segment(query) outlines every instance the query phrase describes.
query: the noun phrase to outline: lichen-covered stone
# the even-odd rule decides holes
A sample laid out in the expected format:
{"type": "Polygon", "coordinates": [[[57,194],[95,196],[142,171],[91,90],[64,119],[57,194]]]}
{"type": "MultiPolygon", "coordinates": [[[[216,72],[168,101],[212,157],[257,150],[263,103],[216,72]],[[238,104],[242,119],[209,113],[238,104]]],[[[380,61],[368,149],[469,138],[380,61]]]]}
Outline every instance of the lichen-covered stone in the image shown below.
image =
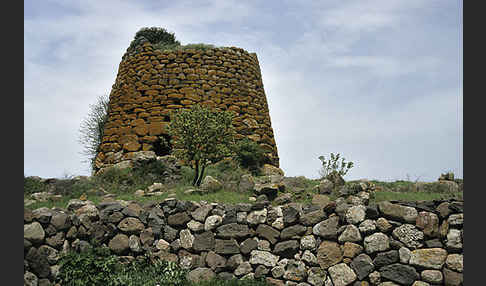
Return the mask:
{"type": "Polygon", "coordinates": [[[325,239],[333,239],[337,238],[337,233],[339,222],[339,217],[335,216],[333,216],[317,224],[313,227],[313,234],[321,237],[325,239]]]}
{"type": "Polygon", "coordinates": [[[378,207],[381,213],[382,213],[386,216],[390,217],[392,219],[401,221],[409,223],[415,223],[416,217],[417,219],[418,214],[416,209],[412,207],[404,206],[398,204],[394,204],[387,201],[382,202],[378,203],[378,207]]]}
{"type": "Polygon", "coordinates": [[[441,271],[437,270],[425,270],[421,272],[421,279],[426,282],[434,284],[441,284],[443,281],[443,276],[441,271]]]}
{"type": "Polygon", "coordinates": [[[409,264],[426,268],[431,269],[441,269],[446,260],[447,256],[447,251],[443,249],[439,248],[432,248],[430,249],[421,249],[413,250],[410,257],[409,264]]]}
{"type": "Polygon", "coordinates": [[[420,212],[417,217],[416,222],[416,224],[417,228],[421,229],[425,235],[432,237],[434,237],[438,236],[439,226],[439,219],[437,215],[433,213],[429,212],[420,212]]]}
{"type": "Polygon", "coordinates": [[[461,254],[449,254],[446,259],[446,263],[445,261],[447,268],[448,268],[457,272],[463,272],[463,255],[461,254]]]}
{"type": "Polygon", "coordinates": [[[253,250],[252,250],[250,254],[250,258],[249,262],[252,264],[259,264],[264,265],[268,267],[272,267],[276,266],[279,257],[267,251],[253,250]]]}
{"type": "Polygon", "coordinates": [[[459,273],[451,270],[447,268],[443,268],[442,273],[443,273],[444,285],[451,286],[456,286],[463,285],[463,273],[459,273]]]}
{"type": "Polygon", "coordinates": [[[221,225],[222,221],[222,217],[218,215],[212,215],[208,217],[207,217],[204,224],[204,230],[206,231],[210,231],[221,225]]]}
{"type": "Polygon", "coordinates": [[[45,233],[44,230],[39,222],[32,222],[34,223],[24,225],[24,239],[26,239],[33,243],[35,243],[39,244],[43,242],[45,237],[45,233]]]}
{"type": "Polygon", "coordinates": [[[356,280],[357,276],[354,272],[348,265],[344,263],[342,263],[329,267],[328,271],[331,278],[334,286],[345,286],[350,284],[356,280]]]}
{"type": "Polygon", "coordinates": [[[424,236],[423,232],[417,229],[414,225],[408,224],[404,224],[394,229],[392,233],[393,237],[401,242],[407,246],[408,248],[415,249],[422,247],[423,243],[421,242],[424,238],[424,236]]]}
{"type": "Polygon", "coordinates": [[[283,276],[284,279],[299,282],[304,281],[307,277],[307,273],[305,264],[301,261],[297,261],[291,258],[288,262],[287,266],[285,268],[285,272],[283,276]]]}
{"type": "Polygon", "coordinates": [[[344,230],[340,235],[338,238],[338,241],[342,243],[345,242],[358,242],[362,240],[362,238],[361,234],[359,230],[356,226],[351,224],[352,225],[347,225],[344,230]]]}
{"type": "Polygon", "coordinates": [[[460,230],[454,229],[449,229],[449,231],[447,235],[446,246],[449,249],[454,250],[458,250],[462,249],[462,241],[461,234],[460,230]]]}
{"type": "Polygon", "coordinates": [[[382,233],[375,233],[364,238],[364,245],[365,251],[369,254],[381,251],[385,251],[389,249],[390,247],[390,241],[387,235],[386,235],[382,233]]]}
{"type": "Polygon", "coordinates": [[[366,211],[366,207],[363,205],[356,205],[358,206],[353,206],[348,209],[345,216],[346,217],[346,221],[350,224],[357,224],[361,222],[365,219],[366,211]]]}

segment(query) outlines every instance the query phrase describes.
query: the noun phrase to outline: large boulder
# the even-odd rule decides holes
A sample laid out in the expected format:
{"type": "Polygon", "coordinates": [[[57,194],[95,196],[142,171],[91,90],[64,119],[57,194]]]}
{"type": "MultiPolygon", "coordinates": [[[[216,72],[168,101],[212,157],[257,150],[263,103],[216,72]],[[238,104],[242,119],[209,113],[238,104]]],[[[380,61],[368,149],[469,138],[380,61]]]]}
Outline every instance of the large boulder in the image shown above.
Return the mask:
{"type": "Polygon", "coordinates": [[[278,240],[279,235],[280,237],[280,232],[272,227],[264,224],[259,224],[256,230],[256,231],[259,236],[264,238],[271,242],[269,243],[275,244],[278,240]]]}
{"type": "Polygon", "coordinates": [[[351,265],[350,263],[351,268],[355,271],[359,280],[363,280],[366,277],[373,271],[375,267],[372,260],[368,255],[364,254],[360,254],[352,260],[351,265]]]}
{"type": "Polygon", "coordinates": [[[463,255],[461,254],[449,254],[446,259],[446,263],[447,267],[448,268],[457,272],[463,272],[463,255]]]}
{"type": "Polygon", "coordinates": [[[300,238],[307,230],[307,228],[305,226],[301,225],[294,225],[283,229],[280,234],[280,238],[283,240],[290,239],[300,239],[300,238]]]}
{"type": "Polygon", "coordinates": [[[430,248],[426,249],[419,249],[411,251],[411,256],[409,262],[410,265],[431,269],[441,269],[445,262],[447,257],[447,251],[441,248],[430,248]]]}
{"type": "Polygon", "coordinates": [[[343,255],[342,251],[340,247],[336,242],[330,241],[323,241],[320,245],[317,251],[317,261],[321,267],[321,268],[325,269],[342,261],[343,257],[343,255]]]}
{"type": "Polygon", "coordinates": [[[216,239],[215,242],[215,252],[219,254],[226,254],[224,255],[231,254],[238,254],[240,253],[240,249],[236,240],[234,239],[225,240],[221,239],[216,239]]]}
{"type": "Polygon", "coordinates": [[[215,192],[221,190],[223,186],[221,182],[211,176],[206,176],[203,180],[200,187],[203,191],[210,192],[215,192]]]}
{"type": "Polygon", "coordinates": [[[364,238],[364,245],[365,251],[369,254],[388,250],[390,247],[390,241],[388,236],[382,233],[375,233],[364,238]]]}
{"type": "Polygon", "coordinates": [[[273,252],[278,255],[285,258],[293,258],[295,254],[299,251],[299,242],[296,240],[289,240],[287,241],[283,241],[276,244],[273,252]]]}
{"type": "Polygon", "coordinates": [[[430,237],[434,237],[438,236],[439,232],[439,219],[437,215],[433,213],[423,211],[418,214],[415,225],[416,224],[417,228],[423,231],[424,234],[430,237]]]}
{"type": "Polygon", "coordinates": [[[330,198],[326,195],[320,194],[314,194],[312,200],[312,204],[318,205],[318,206],[322,208],[326,208],[331,202],[330,198]]]}
{"type": "Polygon", "coordinates": [[[210,231],[221,225],[222,221],[223,220],[221,216],[217,215],[212,215],[208,217],[207,217],[204,224],[204,230],[206,231],[210,231]]]}
{"type": "Polygon", "coordinates": [[[337,234],[339,222],[339,217],[335,216],[333,216],[317,224],[313,227],[313,234],[321,237],[325,239],[333,239],[337,238],[337,234]]]}
{"type": "Polygon", "coordinates": [[[188,280],[194,283],[196,283],[214,278],[216,274],[209,268],[199,267],[198,268],[191,270],[193,271],[188,272],[187,277],[188,280]]]}
{"type": "Polygon", "coordinates": [[[240,224],[236,223],[231,223],[223,225],[222,225],[216,228],[216,235],[222,238],[242,238],[246,237],[250,235],[250,231],[247,225],[240,224]]]}
{"type": "Polygon", "coordinates": [[[191,233],[189,229],[183,229],[185,230],[181,230],[179,234],[180,238],[180,244],[182,248],[187,249],[192,249],[195,238],[191,233]]]}
{"type": "Polygon", "coordinates": [[[192,213],[191,211],[191,215],[194,219],[195,220],[204,223],[208,215],[213,208],[213,206],[209,204],[207,204],[195,209],[192,213]]]}
{"type": "Polygon", "coordinates": [[[247,219],[248,224],[252,225],[263,224],[266,222],[267,216],[267,210],[268,209],[264,208],[261,210],[257,210],[253,211],[248,214],[247,219]]]}
{"type": "Polygon", "coordinates": [[[389,265],[380,268],[380,273],[383,278],[387,279],[402,285],[412,285],[414,281],[419,279],[420,277],[415,268],[410,266],[397,263],[389,265]]]}
{"type": "Polygon", "coordinates": [[[411,223],[415,223],[418,214],[416,209],[412,207],[404,206],[398,204],[394,204],[387,201],[383,201],[378,203],[378,207],[381,213],[386,217],[404,222],[411,223]]]}
{"type": "Polygon", "coordinates": [[[334,183],[327,179],[322,179],[324,180],[321,180],[318,186],[318,187],[319,194],[331,194],[332,191],[334,187],[334,183]]]}
{"type": "Polygon", "coordinates": [[[274,175],[278,175],[283,177],[284,175],[284,171],[281,169],[272,165],[268,164],[264,164],[262,168],[261,169],[263,175],[267,176],[274,175]]]}
{"type": "Polygon", "coordinates": [[[195,234],[194,239],[192,246],[193,249],[198,252],[205,251],[213,250],[214,248],[215,240],[213,232],[209,231],[207,231],[200,234],[195,234]]]}
{"type": "Polygon", "coordinates": [[[124,232],[128,233],[133,234],[139,233],[145,228],[143,223],[138,219],[133,217],[128,217],[122,220],[121,220],[119,224],[118,223],[118,228],[124,232]]]}
{"type": "Polygon", "coordinates": [[[129,243],[129,239],[127,235],[123,234],[117,234],[116,236],[111,239],[108,245],[109,248],[116,254],[121,255],[127,253],[130,248],[129,243]]]}
{"type": "Polygon", "coordinates": [[[393,238],[397,239],[398,240],[407,246],[408,248],[415,249],[419,248],[423,246],[422,240],[424,239],[424,235],[422,231],[418,230],[414,225],[408,224],[404,224],[394,229],[392,233],[393,238]]]}
{"type": "Polygon", "coordinates": [[[293,259],[290,259],[287,264],[285,268],[285,272],[283,276],[284,279],[298,282],[305,281],[306,277],[307,277],[307,273],[305,264],[301,261],[297,261],[293,259]]]}
{"type": "Polygon", "coordinates": [[[250,254],[250,261],[249,259],[250,264],[260,264],[269,267],[273,267],[277,264],[279,257],[267,251],[253,250],[252,250],[250,254]]]}
{"type": "Polygon", "coordinates": [[[305,213],[300,216],[300,221],[303,225],[308,226],[313,226],[326,218],[326,215],[323,209],[321,208],[319,208],[319,209],[305,213]]]}
{"type": "Polygon", "coordinates": [[[360,232],[358,228],[354,225],[350,224],[350,225],[345,226],[345,228],[338,238],[338,241],[342,243],[345,242],[358,242],[362,240],[362,237],[360,232]]]}
{"type": "Polygon", "coordinates": [[[24,224],[24,239],[26,239],[35,244],[39,244],[43,242],[45,237],[45,232],[40,223],[38,222],[34,222],[30,224],[24,224]]]}

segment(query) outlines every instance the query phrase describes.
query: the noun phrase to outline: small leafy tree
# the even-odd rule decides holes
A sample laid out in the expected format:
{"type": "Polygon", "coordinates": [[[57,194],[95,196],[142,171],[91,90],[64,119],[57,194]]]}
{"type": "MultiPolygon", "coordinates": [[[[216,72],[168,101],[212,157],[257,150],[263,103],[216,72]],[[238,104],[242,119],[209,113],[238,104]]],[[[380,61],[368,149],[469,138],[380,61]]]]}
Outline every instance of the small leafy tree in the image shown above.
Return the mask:
{"type": "Polygon", "coordinates": [[[89,162],[92,170],[94,167],[95,159],[98,153],[103,138],[105,125],[108,119],[109,103],[109,95],[103,95],[98,97],[96,103],[90,105],[88,115],[83,120],[80,125],[80,129],[79,142],[83,147],[81,154],[88,158],[84,162],[89,162]]]}
{"type": "Polygon", "coordinates": [[[349,170],[353,167],[354,163],[350,162],[346,163],[344,157],[342,157],[338,152],[337,154],[331,153],[330,158],[329,160],[326,160],[324,156],[319,156],[318,159],[322,161],[322,166],[320,170],[319,171],[320,176],[321,174],[321,178],[326,178],[332,174],[335,173],[340,174],[338,175],[343,176],[347,174],[349,170]],[[339,159],[341,159],[341,162],[339,162],[339,159]]]}
{"type": "Polygon", "coordinates": [[[234,129],[232,125],[233,114],[229,111],[216,111],[199,105],[195,105],[188,109],[182,109],[176,112],[171,115],[171,121],[168,126],[168,131],[172,138],[172,145],[174,155],[190,164],[195,171],[195,176],[192,184],[195,186],[200,186],[206,166],[209,164],[215,163],[232,154],[232,146],[234,143],[234,129]]]}

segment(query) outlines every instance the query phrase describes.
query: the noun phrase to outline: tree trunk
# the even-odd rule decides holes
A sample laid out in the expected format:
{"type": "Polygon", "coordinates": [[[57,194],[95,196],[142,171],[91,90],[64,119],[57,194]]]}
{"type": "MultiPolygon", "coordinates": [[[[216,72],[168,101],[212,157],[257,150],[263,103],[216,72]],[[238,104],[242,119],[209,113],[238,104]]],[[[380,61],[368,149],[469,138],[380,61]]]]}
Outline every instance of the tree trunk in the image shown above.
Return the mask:
{"type": "Polygon", "coordinates": [[[203,164],[202,167],[201,173],[198,180],[197,181],[197,186],[201,186],[199,185],[201,184],[205,169],[206,165],[207,164],[203,164]]]}
{"type": "Polygon", "coordinates": [[[196,160],[195,163],[195,175],[194,179],[192,183],[193,186],[197,186],[196,185],[199,175],[199,160],[196,160]]]}

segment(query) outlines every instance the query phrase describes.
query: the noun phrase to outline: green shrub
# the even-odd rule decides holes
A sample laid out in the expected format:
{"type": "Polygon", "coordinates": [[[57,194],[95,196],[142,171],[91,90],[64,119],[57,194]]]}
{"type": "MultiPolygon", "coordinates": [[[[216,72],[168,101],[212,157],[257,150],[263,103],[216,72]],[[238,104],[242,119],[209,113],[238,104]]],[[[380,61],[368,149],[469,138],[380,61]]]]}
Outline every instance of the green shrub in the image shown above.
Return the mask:
{"type": "Polygon", "coordinates": [[[175,47],[180,46],[180,42],[176,40],[174,33],[169,32],[165,29],[160,27],[142,27],[135,35],[134,40],[132,40],[128,49],[130,51],[134,50],[138,46],[142,43],[142,38],[154,45],[171,47],[175,47]]]}
{"type": "Polygon", "coordinates": [[[186,276],[187,271],[178,266],[176,262],[170,262],[163,260],[158,260],[151,262],[147,257],[143,257],[143,259],[135,261],[125,266],[120,273],[117,274],[114,278],[116,285],[131,286],[148,285],[153,286],[157,285],[164,286],[178,286],[187,285],[188,283],[186,276]]]}
{"type": "Polygon", "coordinates": [[[240,165],[244,168],[250,170],[253,174],[257,175],[259,170],[266,162],[266,157],[264,156],[264,152],[262,148],[254,141],[247,138],[244,138],[238,142],[235,146],[235,150],[236,158],[240,165]]]}
{"type": "Polygon", "coordinates": [[[37,192],[43,192],[47,190],[47,189],[46,185],[39,180],[39,179],[31,177],[25,177],[25,174],[24,177],[24,194],[31,194],[37,192]]]}
{"type": "Polygon", "coordinates": [[[192,285],[205,286],[271,286],[263,279],[231,279],[227,280],[217,279],[215,277],[215,279],[198,282],[197,284],[193,283],[192,285]]]}
{"type": "Polygon", "coordinates": [[[154,160],[156,161],[151,161],[147,163],[142,166],[138,166],[134,168],[133,169],[133,176],[142,178],[146,178],[148,180],[152,181],[162,177],[164,173],[167,169],[163,162],[158,161],[154,160]]]}
{"type": "Polygon", "coordinates": [[[151,261],[147,256],[139,257],[134,261],[127,263],[121,263],[118,257],[111,254],[109,248],[94,248],[82,253],[74,252],[70,252],[61,256],[60,263],[59,278],[62,282],[62,285],[70,285],[74,286],[83,285],[89,285],[128,286],[151,285],[170,286],[168,285],[180,286],[189,284],[186,278],[187,271],[179,267],[177,263],[160,260],[151,261]]]}
{"type": "Polygon", "coordinates": [[[110,255],[110,250],[105,248],[95,248],[82,253],[70,252],[60,257],[60,268],[58,277],[62,280],[62,285],[82,286],[83,285],[108,285],[106,286],[116,285],[114,279],[114,275],[121,270],[122,265],[118,262],[118,258],[114,255],[110,255]]]}
{"type": "Polygon", "coordinates": [[[95,104],[90,105],[88,115],[83,120],[80,125],[78,142],[82,145],[83,149],[81,154],[86,157],[86,161],[90,164],[91,169],[94,170],[95,166],[94,166],[96,157],[99,151],[100,145],[101,145],[104,133],[104,126],[108,120],[109,104],[109,98],[106,94],[98,97],[95,104]]]}
{"type": "Polygon", "coordinates": [[[319,156],[318,159],[322,161],[322,166],[320,170],[319,171],[320,176],[321,174],[321,178],[326,178],[330,176],[331,174],[336,173],[342,176],[346,175],[349,170],[353,167],[354,163],[350,162],[346,163],[345,158],[341,158],[339,153],[335,154],[331,152],[330,159],[326,160],[324,156],[319,156]],[[339,159],[341,159],[341,162],[339,162],[339,159]]]}

